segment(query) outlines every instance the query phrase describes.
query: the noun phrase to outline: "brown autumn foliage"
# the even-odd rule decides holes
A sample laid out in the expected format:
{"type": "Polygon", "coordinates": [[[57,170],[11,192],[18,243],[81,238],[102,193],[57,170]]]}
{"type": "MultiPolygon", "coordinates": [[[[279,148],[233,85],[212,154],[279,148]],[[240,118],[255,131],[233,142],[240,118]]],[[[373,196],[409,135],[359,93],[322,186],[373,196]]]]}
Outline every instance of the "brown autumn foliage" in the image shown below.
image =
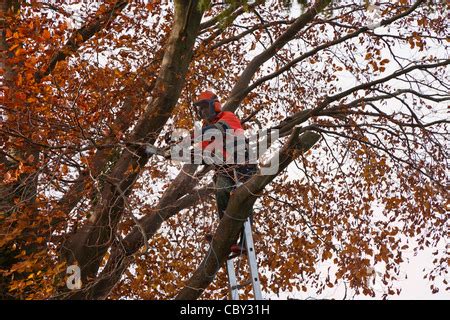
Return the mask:
{"type": "MultiPolygon", "coordinates": [[[[227,278],[221,266],[240,226],[237,218],[244,218],[242,209],[254,204],[254,230],[264,294],[300,291],[319,296],[328,288],[344,285],[354,294],[375,295],[375,285],[381,285],[385,296],[396,294],[405,254],[436,246],[446,238],[445,147],[448,124],[444,108],[449,99],[446,10],[444,1],[304,1],[301,6],[280,1],[208,1],[204,0],[144,1],[109,0],[96,2],[1,0],[1,17],[0,192],[0,299],[114,299],[123,298],[156,299],[219,299],[227,296],[227,278]],[[175,128],[192,128],[194,119],[191,102],[199,91],[211,86],[218,92],[227,110],[235,111],[249,129],[276,127],[281,132],[280,169],[274,176],[257,175],[234,193],[227,210],[230,217],[217,222],[210,171],[195,165],[173,163],[144,152],[144,143],[165,145],[163,136],[175,128]],[[82,269],[82,289],[65,289],[66,266],[75,264],[82,269]],[[204,239],[207,230],[217,230],[211,247],[204,239]]],[[[436,250],[432,268],[424,274],[432,283],[431,290],[437,292],[448,271],[446,251],[436,250]]]]}

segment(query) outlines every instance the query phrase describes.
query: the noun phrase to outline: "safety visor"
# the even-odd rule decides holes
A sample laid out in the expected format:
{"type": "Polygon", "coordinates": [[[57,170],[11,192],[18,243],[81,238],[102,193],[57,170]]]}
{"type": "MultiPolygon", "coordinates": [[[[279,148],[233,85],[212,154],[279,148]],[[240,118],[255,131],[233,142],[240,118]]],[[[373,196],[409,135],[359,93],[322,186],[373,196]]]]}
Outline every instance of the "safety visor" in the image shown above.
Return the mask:
{"type": "Polygon", "coordinates": [[[210,100],[207,100],[206,99],[202,100],[196,101],[193,103],[194,109],[198,117],[203,119],[209,117],[210,115],[210,100]]]}
{"type": "Polygon", "coordinates": [[[208,107],[209,107],[210,102],[211,101],[207,99],[204,99],[196,101],[192,104],[197,108],[208,107]]]}

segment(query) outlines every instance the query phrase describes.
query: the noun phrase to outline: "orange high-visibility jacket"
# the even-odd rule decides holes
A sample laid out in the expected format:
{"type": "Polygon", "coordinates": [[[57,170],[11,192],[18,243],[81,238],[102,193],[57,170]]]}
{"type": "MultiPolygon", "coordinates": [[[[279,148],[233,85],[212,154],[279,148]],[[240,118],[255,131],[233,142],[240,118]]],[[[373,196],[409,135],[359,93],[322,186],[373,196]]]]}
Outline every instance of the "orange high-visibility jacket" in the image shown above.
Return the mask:
{"type": "MultiPolygon", "coordinates": [[[[224,131],[228,129],[233,129],[233,135],[237,136],[245,134],[241,124],[239,119],[233,112],[227,111],[222,111],[215,117],[212,123],[202,128],[202,134],[211,129],[217,129],[217,125],[221,125],[224,131]]],[[[211,151],[214,147],[214,141],[201,141],[201,147],[203,150],[211,148],[211,151]]],[[[228,157],[232,156],[226,149],[225,141],[223,141],[223,148],[224,160],[228,159],[228,157]]]]}

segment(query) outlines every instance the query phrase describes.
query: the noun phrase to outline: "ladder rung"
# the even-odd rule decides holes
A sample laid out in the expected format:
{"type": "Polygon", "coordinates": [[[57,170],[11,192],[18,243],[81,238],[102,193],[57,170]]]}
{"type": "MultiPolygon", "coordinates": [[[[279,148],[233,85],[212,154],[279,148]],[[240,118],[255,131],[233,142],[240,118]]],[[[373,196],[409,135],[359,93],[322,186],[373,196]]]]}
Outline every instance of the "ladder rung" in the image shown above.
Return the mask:
{"type": "Polygon", "coordinates": [[[244,255],[246,255],[246,253],[242,252],[244,253],[234,253],[230,254],[227,258],[227,260],[231,260],[237,257],[244,255]]]}
{"type": "Polygon", "coordinates": [[[235,286],[231,287],[231,289],[240,289],[244,288],[249,285],[252,284],[252,280],[251,279],[247,279],[246,281],[242,283],[235,286]]]}

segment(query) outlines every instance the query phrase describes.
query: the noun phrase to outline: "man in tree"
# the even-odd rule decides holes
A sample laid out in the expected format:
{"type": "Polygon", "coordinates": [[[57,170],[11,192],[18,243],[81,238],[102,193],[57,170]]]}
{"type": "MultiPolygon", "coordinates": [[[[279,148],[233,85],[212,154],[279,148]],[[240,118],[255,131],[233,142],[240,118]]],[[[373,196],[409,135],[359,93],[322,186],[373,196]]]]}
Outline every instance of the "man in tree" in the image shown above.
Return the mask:
{"type": "MultiPolygon", "coordinates": [[[[248,164],[248,151],[242,143],[246,141],[237,137],[243,137],[244,130],[239,119],[233,112],[227,111],[222,111],[221,104],[216,94],[209,90],[200,93],[194,105],[198,117],[203,120],[201,149],[207,150],[211,147],[216,147],[215,151],[222,151],[222,157],[215,154],[215,172],[214,179],[216,191],[216,199],[219,218],[221,219],[225,213],[230,197],[230,193],[236,186],[238,182],[246,182],[257,170],[256,164],[248,164]],[[222,141],[218,141],[208,137],[213,129],[223,137],[222,141]],[[243,150],[246,163],[238,164],[238,153],[243,150]]],[[[244,252],[244,237],[242,229],[239,243],[232,245],[230,249],[232,253],[239,254],[244,252]]],[[[212,236],[208,234],[207,239],[212,241],[212,236]]]]}

